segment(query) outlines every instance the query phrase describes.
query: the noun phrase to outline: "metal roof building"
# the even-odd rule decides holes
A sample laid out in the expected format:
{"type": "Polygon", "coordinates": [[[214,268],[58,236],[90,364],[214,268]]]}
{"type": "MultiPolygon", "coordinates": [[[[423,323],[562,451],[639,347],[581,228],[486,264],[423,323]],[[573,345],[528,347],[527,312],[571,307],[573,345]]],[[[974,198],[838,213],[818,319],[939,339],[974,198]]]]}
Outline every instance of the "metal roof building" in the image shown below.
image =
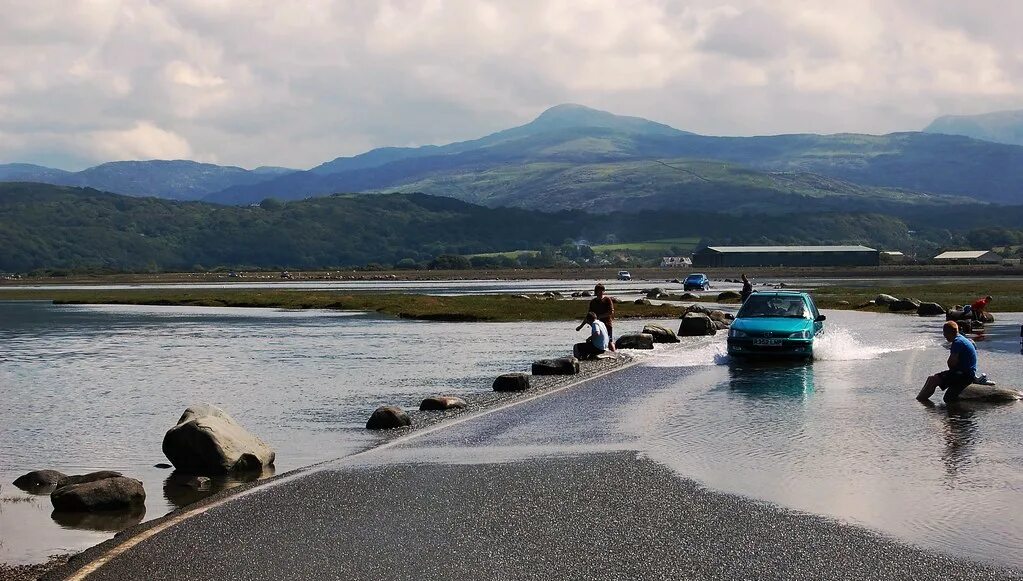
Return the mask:
{"type": "Polygon", "coordinates": [[[693,257],[694,267],[755,267],[778,266],[807,267],[814,266],[879,266],[879,252],[874,249],[857,245],[848,246],[710,246],[696,252],[693,257]]]}
{"type": "Polygon", "coordinates": [[[972,263],[1001,263],[1004,258],[992,251],[976,250],[968,251],[950,251],[944,252],[934,257],[934,261],[941,262],[972,263]]]}

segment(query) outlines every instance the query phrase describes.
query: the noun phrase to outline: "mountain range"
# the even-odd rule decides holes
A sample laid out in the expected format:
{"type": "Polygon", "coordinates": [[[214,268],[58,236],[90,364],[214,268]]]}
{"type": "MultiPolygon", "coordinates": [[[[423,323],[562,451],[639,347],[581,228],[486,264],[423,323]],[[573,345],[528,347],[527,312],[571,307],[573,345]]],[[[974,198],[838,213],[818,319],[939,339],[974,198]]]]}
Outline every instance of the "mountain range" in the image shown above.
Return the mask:
{"type": "Polygon", "coordinates": [[[653,210],[709,210],[739,213],[780,213],[798,211],[810,203],[824,211],[892,211],[904,207],[973,203],[1020,204],[1023,179],[1023,146],[928,131],[879,135],[843,134],[827,135],[801,134],[755,137],[721,137],[698,135],[641,118],[621,116],[568,103],[550,108],[530,123],[473,140],[438,146],[376,149],[353,157],[340,157],[305,171],[271,168],[252,170],[182,161],[113,162],[75,173],[22,164],[0,165],[0,181],[27,181],[87,187],[123,194],[249,206],[268,198],[294,200],[343,192],[373,193],[417,192],[450,197],[492,207],[507,206],[546,211],[581,209],[597,212],[653,210]]]}
{"type": "Polygon", "coordinates": [[[973,115],[943,116],[938,118],[925,128],[924,132],[966,136],[976,139],[1006,144],[1023,145],[1023,110],[1012,110],[973,115]]]}

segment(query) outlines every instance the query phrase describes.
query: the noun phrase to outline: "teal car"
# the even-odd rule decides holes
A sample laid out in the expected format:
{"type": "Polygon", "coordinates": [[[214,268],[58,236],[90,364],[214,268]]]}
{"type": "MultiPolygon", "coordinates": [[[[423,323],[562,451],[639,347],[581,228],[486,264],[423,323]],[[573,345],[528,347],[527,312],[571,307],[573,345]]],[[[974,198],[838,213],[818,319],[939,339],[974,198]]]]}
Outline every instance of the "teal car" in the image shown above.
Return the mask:
{"type": "Polygon", "coordinates": [[[823,329],[824,315],[820,314],[812,298],[807,293],[787,291],[756,292],[749,296],[740,309],[730,327],[727,342],[729,356],[737,357],[791,357],[812,358],[814,339],[823,329]]]}

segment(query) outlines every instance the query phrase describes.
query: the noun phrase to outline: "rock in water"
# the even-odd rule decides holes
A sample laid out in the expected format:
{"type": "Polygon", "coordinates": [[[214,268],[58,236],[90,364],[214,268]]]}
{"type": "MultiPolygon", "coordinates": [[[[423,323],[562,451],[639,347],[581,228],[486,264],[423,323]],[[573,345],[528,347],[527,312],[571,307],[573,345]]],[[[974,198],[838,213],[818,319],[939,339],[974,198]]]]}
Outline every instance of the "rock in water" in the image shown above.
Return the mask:
{"type": "Polygon", "coordinates": [[[878,294],[873,301],[873,303],[878,305],[885,306],[889,305],[898,301],[896,297],[886,294],[878,294]]]}
{"type": "Polygon", "coordinates": [[[718,294],[717,299],[718,302],[734,301],[741,300],[742,294],[736,291],[727,290],[729,291],[724,291],[718,294]]]}
{"type": "Polygon", "coordinates": [[[653,349],[654,339],[654,335],[647,333],[633,333],[620,336],[615,343],[616,349],[653,349]]]}
{"type": "Polygon", "coordinates": [[[123,476],[122,473],[115,471],[98,471],[80,475],[76,475],[66,476],[57,482],[55,488],[60,488],[72,485],[98,481],[105,479],[123,476]]]}
{"type": "Polygon", "coordinates": [[[1023,394],[1018,390],[1006,387],[976,384],[969,385],[960,395],[959,399],[964,401],[987,402],[997,403],[998,402],[1011,402],[1023,399],[1023,394]]]}
{"type": "Polygon", "coordinates": [[[466,408],[466,402],[462,398],[451,396],[434,396],[426,398],[422,401],[419,407],[420,411],[435,411],[462,408],[466,408]]]}
{"type": "Polygon", "coordinates": [[[411,420],[408,414],[403,410],[396,406],[380,406],[373,412],[366,425],[366,429],[392,429],[411,425],[411,420]]]}
{"type": "Polygon", "coordinates": [[[922,302],[917,309],[917,314],[920,316],[929,316],[946,315],[946,309],[940,304],[932,302],[922,302]]]}
{"type": "Polygon", "coordinates": [[[243,428],[225,412],[212,405],[202,404],[188,407],[176,425],[165,434],[162,447],[164,453],[177,470],[191,474],[220,474],[245,471],[260,471],[274,462],[276,453],[269,445],[243,428]]]}
{"type": "Polygon", "coordinates": [[[531,371],[533,375],[571,375],[579,373],[579,360],[574,357],[565,357],[562,358],[539,360],[532,363],[531,371]]]}
{"type": "Polygon", "coordinates": [[[651,335],[654,343],[678,343],[680,341],[675,332],[660,325],[649,324],[644,326],[642,333],[651,335]]]}
{"type": "Polygon", "coordinates": [[[893,312],[914,311],[918,309],[921,303],[917,300],[908,298],[902,298],[888,304],[888,309],[893,312]]]}
{"type": "Polygon", "coordinates": [[[56,470],[36,470],[23,475],[16,479],[13,484],[21,490],[32,493],[42,493],[55,488],[58,482],[62,479],[68,476],[56,470]]]}
{"type": "Polygon", "coordinates": [[[492,386],[494,391],[502,392],[513,391],[523,391],[529,389],[530,385],[529,375],[524,373],[509,373],[498,376],[494,381],[492,386]]]}
{"type": "Polygon", "coordinates": [[[712,335],[716,334],[717,330],[711,318],[706,314],[694,312],[689,312],[683,317],[679,328],[678,335],[683,336],[699,336],[712,335]]]}
{"type": "Polygon", "coordinates": [[[56,511],[96,511],[119,510],[130,508],[144,503],[146,496],[142,483],[137,480],[121,476],[117,476],[59,487],[51,493],[51,501],[56,511]]]}

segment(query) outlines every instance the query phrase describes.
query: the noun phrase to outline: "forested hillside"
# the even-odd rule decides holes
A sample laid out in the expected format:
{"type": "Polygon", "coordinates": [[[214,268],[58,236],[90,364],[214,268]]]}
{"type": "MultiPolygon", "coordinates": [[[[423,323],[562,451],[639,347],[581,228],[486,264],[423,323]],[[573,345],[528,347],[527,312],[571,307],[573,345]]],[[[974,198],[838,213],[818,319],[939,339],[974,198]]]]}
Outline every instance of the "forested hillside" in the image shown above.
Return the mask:
{"type": "Polygon", "coordinates": [[[640,241],[684,236],[701,238],[707,243],[866,243],[894,249],[914,243],[906,223],[895,217],[872,214],[847,214],[812,211],[798,215],[746,217],[706,212],[647,212],[598,215],[577,211],[546,213],[517,209],[483,207],[448,198],[419,194],[337,195],[286,203],[268,199],[258,206],[242,207],[121,196],[93,190],[25,183],[0,184],[0,271],[21,272],[47,268],[74,269],[157,270],[206,269],[216,267],[247,268],[322,268],[365,265],[372,262],[391,265],[403,260],[423,264],[443,254],[473,254],[559,246],[570,240],[590,243],[640,241]]]}

